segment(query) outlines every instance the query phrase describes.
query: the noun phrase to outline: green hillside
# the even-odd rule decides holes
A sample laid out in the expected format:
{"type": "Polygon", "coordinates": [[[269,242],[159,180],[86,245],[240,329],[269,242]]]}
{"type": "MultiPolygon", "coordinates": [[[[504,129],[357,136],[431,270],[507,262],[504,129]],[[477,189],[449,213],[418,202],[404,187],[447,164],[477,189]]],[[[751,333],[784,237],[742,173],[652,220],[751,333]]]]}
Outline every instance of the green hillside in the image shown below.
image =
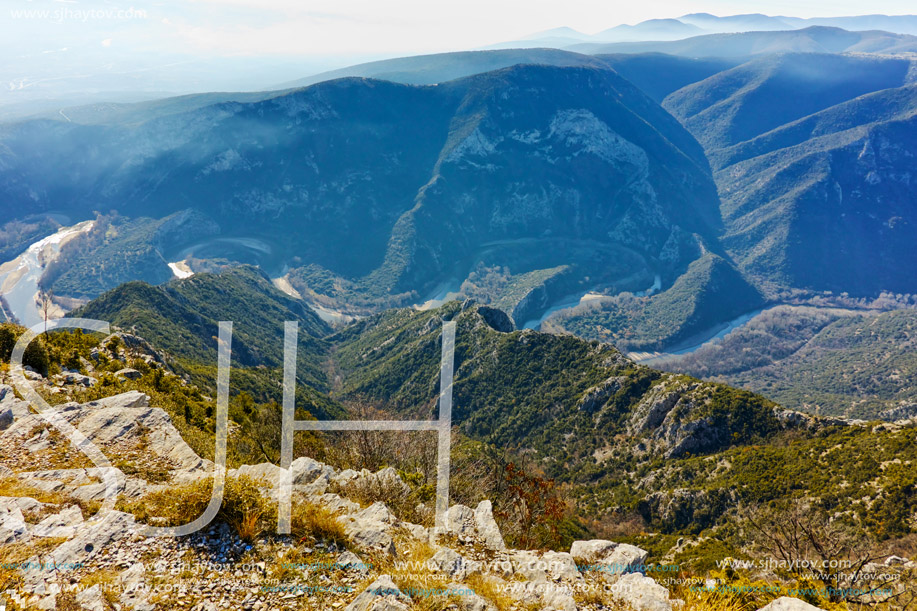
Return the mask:
{"type": "Polygon", "coordinates": [[[664,368],[719,380],[760,393],[788,407],[822,415],[861,418],[905,419],[916,414],[917,394],[911,382],[917,374],[915,339],[917,332],[917,312],[910,309],[887,312],[783,307],[760,315],[713,346],[703,348],[691,355],[666,361],[664,368]]]}
{"type": "Polygon", "coordinates": [[[715,170],[725,228],[721,240],[742,271],[772,296],[785,287],[875,297],[881,290],[910,294],[917,291],[916,262],[913,246],[917,224],[911,199],[911,175],[917,103],[912,61],[905,57],[874,57],[863,55],[787,54],[760,58],[684,87],[668,96],[663,104],[702,142],[715,170]]]}
{"type": "Polygon", "coordinates": [[[238,391],[246,391],[261,401],[280,401],[283,358],[283,330],[285,321],[298,321],[300,326],[300,343],[297,376],[300,383],[298,398],[314,414],[340,414],[340,408],[320,395],[329,388],[327,379],[322,369],[327,346],[323,338],[330,330],[307,305],[279,291],[255,267],[232,268],[220,274],[201,274],[155,287],[142,282],[126,283],[73,312],[73,316],[104,320],[124,330],[144,338],[173,357],[173,365],[202,387],[213,388],[215,378],[218,322],[233,321],[233,384],[238,391]]]}
{"type": "Polygon", "coordinates": [[[623,350],[657,350],[671,345],[759,307],[763,302],[763,297],[729,262],[716,255],[708,253],[690,265],[671,287],[658,294],[646,297],[637,297],[627,294],[592,301],[559,313],[548,319],[545,326],[549,329],[568,332],[584,338],[612,342],[623,350]]]}
{"type": "MultiPolygon", "coordinates": [[[[500,332],[499,314],[468,302],[451,302],[436,310],[392,310],[362,320],[322,339],[305,338],[301,346],[312,372],[325,371],[326,380],[302,379],[310,412],[324,404],[342,406],[355,416],[367,405],[383,417],[424,418],[434,415],[438,387],[441,327],[443,319],[457,322],[454,393],[456,433],[480,446],[456,445],[457,461],[467,465],[469,450],[481,460],[494,453],[563,484],[577,520],[600,532],[607,516],[639,521],[650,533],[717,533],[735,553],[743,546],[728,522],[741,523],[742,507],[806,497],[840,510],[850,525],[878,540],[909,533],[908,517],[917,507],[913,474],[899,469],[880,470],[853,459],[868,445],[877,464],[893,456],[903,461],[917,460],[912,428],[859,427],[786,416],[773,402],[750,392],[636,365],[607,344],[531,331],[500,332]],[[886,490],[902,490],[894,506],[884,502],[886,490]],[[815,473],[818,477],[801,477],[799,473],[815,473]]],[[[212,360],[214,354],[207,347],[219,319],[237,319],[241,357],[276,363],[268,348],[279,343],[279,320],[298,316],[307,332],[324,333],[323,327],[287,303],[268,284],[255,273],[243,269],[211,277],[206,275],[156,288],[132,283],[91,303],[81,314],[103,313],[123,327],[140,330],[169,345],[178,360],[190,365],[196,353],[212,360]],[[166,304],[171,308],[184,299],[207,314],[206,320],[180,308],[167,320],[156,312],[166,304]]],[[[635,540],[659,547],[666,539],[645,539],[632,533],[635,540]]]]}

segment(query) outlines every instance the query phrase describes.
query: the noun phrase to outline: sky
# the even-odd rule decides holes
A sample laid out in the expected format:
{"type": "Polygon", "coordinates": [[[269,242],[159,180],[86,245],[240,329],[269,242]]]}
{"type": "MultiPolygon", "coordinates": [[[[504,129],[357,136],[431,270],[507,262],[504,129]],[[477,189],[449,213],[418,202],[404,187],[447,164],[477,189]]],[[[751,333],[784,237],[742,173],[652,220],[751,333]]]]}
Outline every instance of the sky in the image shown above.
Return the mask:
{"type": "Polygon", "coordinates": [[[862,0],[809,0],[753,2],[734,0],[654,0],[650,2],[591,0],[0,0],[8,15],[0,14],[0,39],[19,39],[29,47],[36,44],[54,48],[57,41],[83,45],[93,44],[114,51],[122,49],[226,55],[327,56],[391,55],[467,49],[519,38],[538,31],[565,25],[590,34],[623,23],[636,23],[649,18],[676,17],[689,12],[708,12],[721,15],[757,12],[801,17],[863,14],[865,7],[871,13],[902,14],[915,12],[912,0],[874,0],[864,7],[862,0]]]}
{"type": "MultiPolygon", "coordinates": [[[[687,13],[707,12],[721,16],[753,12],[800,17],[855,15],[864,13],[863,0],[769,0],[763,3],[744,0],[654,0],[647,2],[612,0],[0,0],[0,121],[35,110],[35,101],[46,100],[52,108],[58,99],[86,103],[101,99],[123,101],[202,91],[268,89],[285,82],[335,68],[390,57],[472,49],[522,38],[539,31],[565,26],[590,34],[621,24],[634,24],[650,18],[677,17],[687,13]]],[[[914,13],[913,0],[873,0],[867,7],[871,13],[898,14],[914,13]]]]}

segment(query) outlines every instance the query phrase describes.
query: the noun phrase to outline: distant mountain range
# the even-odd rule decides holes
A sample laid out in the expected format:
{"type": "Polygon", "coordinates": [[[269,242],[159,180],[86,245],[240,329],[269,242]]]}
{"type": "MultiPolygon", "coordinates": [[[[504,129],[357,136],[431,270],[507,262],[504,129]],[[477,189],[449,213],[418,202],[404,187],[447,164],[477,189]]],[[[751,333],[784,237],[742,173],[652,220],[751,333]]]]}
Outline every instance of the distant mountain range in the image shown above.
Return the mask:
{"type": "Polygon", "coordinates": [[[842,29],[850,31],[883,31],[898,34],[917,35],[917,15],[886,16],[880,15],[816,18],[803,18],[749,14],[719,17],[708,13],[693,13],[674,18],[648,20],[632,25],[621,25],[606,29],[594,34],[586,34],[568,27],[557,28],[530,35],[518,40],[495,44],[487,48],[498,49],[543,47],[569,49],[576,45],[655,41],[675,41],[708,34],[722,34],[800,30],[815,26],[842,29]]]}
{"type": "Polygon", "coordinates": [[[879,31],[850,31],[835,27],[811,26],[799,30],[712,34],[687,38],[681,40],[598,43],[591,42],[568,45],[567,50],[590,54],[609,53],[635,53],[656,52],[691,57],[731,57],[742,58],[786,52],[851,53],[871,53],[894,54],[917,52],[917,36],[879,31]]]}

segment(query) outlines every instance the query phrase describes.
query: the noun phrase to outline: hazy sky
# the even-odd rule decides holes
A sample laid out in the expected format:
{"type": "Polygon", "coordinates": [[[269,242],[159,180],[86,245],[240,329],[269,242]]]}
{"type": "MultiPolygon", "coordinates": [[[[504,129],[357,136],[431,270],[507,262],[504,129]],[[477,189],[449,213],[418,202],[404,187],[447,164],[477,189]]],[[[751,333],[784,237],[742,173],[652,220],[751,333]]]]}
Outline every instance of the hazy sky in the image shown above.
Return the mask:
{"type": "Polygon", "coordinates": [[[905,14],[914,11],[913,0],[874,0],[866,6],[862,0],[775,0],[757,3],[738,0],[453,0],[0,0],[0,109],[14,107],[16,113],[35,112],[35,100],[129,100],[138,93],[151,97],[199,91],[264,89],[311,74],[376,59],[426,53],[472,49],[521,38],[540,31],[567,25],[590,35],[621,24],[697,12],[730,15],[754,12],[798,17],[856,15],[864,13],[905,14]]]}
{"type": "Polygon", "coordinates": [[[0,38],[47,46],[47,51],[72,45],[97,45],[114,52],[119,48],[214,54],[340,55],[415,53],[472,48],[521,37],[533,32],[564,25],[590,33],[623,23],[635,23],[648,18],[676,17],[689,12],[708,12],[720,15],[755,12],[803,17],[874,13],[899,14],[915,12],[912,0],[874,0],[866,4],[861,0],[777,0],[759,3],[735,0],[655,0],[650,2],[587,0],[0,0],[0,6],[9,8],[9,16],[0,12],[0,38]]]}

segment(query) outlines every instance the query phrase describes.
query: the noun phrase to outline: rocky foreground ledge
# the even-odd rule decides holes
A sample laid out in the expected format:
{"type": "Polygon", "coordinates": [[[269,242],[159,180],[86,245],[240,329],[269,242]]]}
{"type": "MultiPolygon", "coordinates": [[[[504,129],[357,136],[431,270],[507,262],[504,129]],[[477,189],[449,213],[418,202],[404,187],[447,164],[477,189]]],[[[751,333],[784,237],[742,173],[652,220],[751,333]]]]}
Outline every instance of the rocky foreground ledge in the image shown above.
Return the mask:
{"type": "MultiPolygon", "coordinates": [[[[377,472],[341,470],[306,457],[293,463],[294,503],[312,505],[331,517],[342,536],[327,538],[259,535],[242,540],[238,530],[218,520],[193,535],[176,538],[146,537],[135,514],[114,510],[93,516],[105,495],[104,472],[86,464],[81,454],[20,400],[9,386],[0,385],[0,579],[8,609],[150,610],[167,609],[213,610],[340,609],[347,611],[396,611],[411,608],[475,611],[514,609],[673,611],[685,606],[645,572],[648,553],[637,547],[605,540],[575,541],[568,553],[507,549],[488,500],[473,508],[455,504],[448,511],[446,532],[401,520],[382,501],[363,506],[346,492],[370,488],[397,491],[408,488],[393,468],[377,472]]],[[[60,405],[60,414],[111,458],[120,502],[136,508],[146,499],[191,482],[209,479],[214,464],[196,455],[181,437],[165,411],[151,406],[147,394],[131,392],[88,403],[60,405]]],[[[256,482],[267,504],[274,496],[279,468],[268,463],[231,470],[227,477],[256,482]]],[[[799,611],[816,608],[796,599],[782,598],[764,607],[770,611],[799,611]]]]}

